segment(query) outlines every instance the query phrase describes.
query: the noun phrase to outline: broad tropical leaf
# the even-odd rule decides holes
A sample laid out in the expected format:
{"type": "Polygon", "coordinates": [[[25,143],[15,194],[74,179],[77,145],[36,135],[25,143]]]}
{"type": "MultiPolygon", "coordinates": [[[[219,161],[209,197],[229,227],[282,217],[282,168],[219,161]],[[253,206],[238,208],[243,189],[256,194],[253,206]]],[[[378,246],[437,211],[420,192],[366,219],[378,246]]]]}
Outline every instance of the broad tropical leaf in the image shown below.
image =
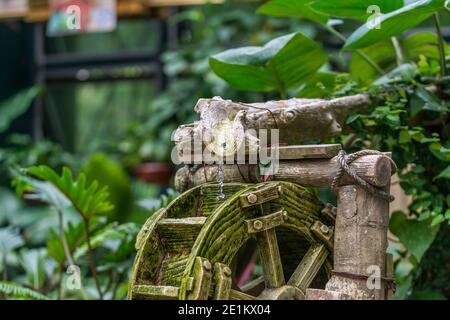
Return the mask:
{"type": "Polygon", "coordinates": [[[299,17],[303,18],[322,24],[326,24],[328,20],[327,15],[322,14],[315,11],[309,6],[312,0],[273,0],[264,4],[257,9],[257,12],[266,15],[270,16],[285,17],[299,17]]]}
{"type": "Polygon", "coordinates": [[[8,129],[12,121],[26,112],[34,98],[43,92],[42,87],[40,86],[36,86],[21,91],[17,94],[7,100],[0,103],[0,133],[2,133],[8,129]]]}
{"type": "MultiPolygon", "coordinates": [[[[437,36],[431,32],[424,32],[410,35],[404,39],[399,39],[405,61],[417,62],[421,54],[430,58],[439,59],[438,43],[437,36]]],[[[397,62],[396,53],[391,40],[380,41],[366,48],[361,49],[368,57],[376,63],[384,70],[388,71],[397,67],[397,62]]],[[[350,72],[351,76],[365,84],[369,84],[379,76],[379,72],[369,64],[359,55],[353,52],[350,63],[350,72]]],[[[449,51],[449,46],[446,44],[446,50],[449,51]]]]}
{"type": "Polygon", "coordinates": [[[389,225],[390,231],[397,236],[402,244],[420,261],[423,256],[433,241],[439,229],[439,226],[431,227],[428,221],[419,221],[407,218],[406,215],[401,212],[394,212],[391,217],[389,225]]]}
{"type": "MultiPolygon", "coordinates": [[[[54,259],[59,265],[63,265],[67,259],[63,244],[61,238],[60,234],[54,229],[50,231],[51,235],[47,243],[47,247],[48,255],[54,259]]],[[[65,236],[70,252],[73,252],[83,241],[85,237],[85,226],[83,222],[81,222],[76,225],[69,222],[65,230],[65,236]]]]}
{"type": "Polygon", "coordinates": [[[398,82],[411,82],[415,78],[418,73],[416,65],[405,63],[395,68],[388,73],[377,79],[373,84],[378,85],[385,85],[389,83],[398,82]]]}
{"type": "Polygon", "coordinates": [[[391,38],[391,37],[399,34],[419,24],[428,18],[434,13],[443,9],[445,0],[419,0],[390,13],[381,15],[380,18],[380,28],[371,28],[371,22],[367,22],[355,31],[348,39],[345,44],[344,48],[351,50],[362,48],[372,45],[376,42],[391,38]]]}
{"type": "Polygon", "coordinates": [[[48,298],[44,295],[38,292],[28,288],[19,285],[15,283],[9,282],[0,282],[0,292],[12,297],[17,298],[22,298],[40,300],[48,300],[48,298]]]}
{"type": "Polygon", "coordinates": [[[439,175],[435,177],[435,181],[437,179],[450,179],[450,164],[447,168],[440,173],[439,174],[439,175]]]}
{"type": "Polygon", "coordinates": [[[76,210],[84,219],[88,219],[96,215],[110,211],[114,207],[107,201],[109,194],[106,186],[100,189],[96,180],[86,187],[86,177],[82,172],[79,176],[77,180],[74,180],[70,169],[66,167],[63,168],[62,176],[60,176],[52,169],[46,166],[39,166],[26,169],[26,173],[39,179],[50,183],[55,187],[63,194],[76,210]]]}
{"type": "MultiPolygon", "coordinates": [[[[392,42],[389,40],[376,43],[366,48],[360,49],[365,54],[373,61],[384,70],[390,70],[396,66],[396,54],[392,42]]],[[[365,84],[369,84],[377,78],[379,77],[380,73],[364,59],[353,51],[350,63],[350,72],[351,76],[365,84]]]]}
{"type": "Polygon", "coordinates": [[[23,196],[28,199],[37,200],[44,202],[50,205],[55,207],[59,210],[63,210],[71,204],[70,202],[64,194],[64,193],[51,183],[46,181],[42,181],[26,176],[22,176],[13,180],[12,185],[16,188],[16,192],[19,196],[23,196]],[[33,191],[27,194],[26,191],[33,191]]]}
{"type": "Polygon", "coordinates": [[[246,47],[228,50],[210,57],[210,65],[214,72],[236,89],[242,90],[266,92],[276,90],[283,91],[294,88],[304,82],[322,66],[327,60],[327,56],[321,47],[312,40],[300,33],[294,33],[277,38],[272,40],[262,47],[246,47]]]}
{"type": "Polygon", "coordinates": [[[331,72],[317,72],[309,78],[309,80],[303,84],[301,86],[295,95],[296,97],[303,98],[324,98],[327,94],[331,93],[334,88],[335,82],[335,78],[336,74],[331,72]]]}
{"type": "MultiPolygon", "coordinates": [[[[401,8],[404,5],[403,0],[328,0],[321,0],[319,1],[315,1],[310,5],[313,9],[320,13],[330,16],[342,18],[348,18],[366,21],[374,13],[368,13],[368,8],[371,6],[377,6],[380,10],[380,12],[385,14],[401,8]]],[[[291,0],[293,3],[295,0],[291,0]]]]}
{"type": "MultiPolygon", "coordinates": [[[[409,60],[418,60],[421,54],[428,58],[433,59],[439,59],[438,37],[435,33],[431,32],[422,32],[420,33],[416,33],[409,36],[401,42],[402,49],[406,59],[409,60]]],[[[447,55],[450,55],[450,47],[444,40],[444,44],[445,50],[447,55]]]]}

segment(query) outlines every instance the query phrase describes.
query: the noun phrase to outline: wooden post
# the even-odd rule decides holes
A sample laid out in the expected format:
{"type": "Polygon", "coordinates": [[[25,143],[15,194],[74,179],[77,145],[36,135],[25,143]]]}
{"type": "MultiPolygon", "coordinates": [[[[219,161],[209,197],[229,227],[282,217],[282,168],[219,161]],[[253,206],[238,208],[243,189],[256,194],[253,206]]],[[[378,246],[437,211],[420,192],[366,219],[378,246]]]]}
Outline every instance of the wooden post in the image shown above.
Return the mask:
{"type": "Polygon", "coordinates": [[[371,194],[361,187],[353,184],[339,187],[337,213],[335,229],[334,254],[334,274],[326,286],[326,290],[340,292],[348,295],[355,299],[385,299],[385,282],[382,278],[386,276],[386,265],[387,231],[389,219],[389,202],[371,194]],[[368,280],[365,276],[369,276],[368,280]]]}

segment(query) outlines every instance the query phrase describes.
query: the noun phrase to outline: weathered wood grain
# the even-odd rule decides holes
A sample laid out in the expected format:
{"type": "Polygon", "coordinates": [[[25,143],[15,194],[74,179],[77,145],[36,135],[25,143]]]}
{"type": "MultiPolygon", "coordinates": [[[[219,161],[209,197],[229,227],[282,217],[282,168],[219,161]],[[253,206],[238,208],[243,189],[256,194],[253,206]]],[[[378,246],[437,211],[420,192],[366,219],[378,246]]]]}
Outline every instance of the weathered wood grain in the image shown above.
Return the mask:
{"type": "MultiPolygon", "coordinates": [[[[276,181],[287,181],[297,183],[306,187],[329,187],[340,166],[337,157],[329,159],[282,160],[281,160],[277,171],[271,178],[276,181]]],[[[360,158],[351,163],[350,167],[363,179],[377,187],[385,186],[396,168],[392,168],[391,162],[387,156],[381,155],[368,155],[360,158]]],[[[179,169],[176,175],[175,184],[177,190],[181,192],[187,190],[188,188],[208,182],[217,182],[218,170],[217,165],[206,165],[198,169],[193,173],[186,167],[179,169]]],[[[259,167],[256,165],[238,165],[224,165],[224,182],[254,182],[261,181],[259,174],[259,167]]],[[[353,179],[344,173],[340,181],[340,185],[354,184],[353,179]]]]}
{"type": "MultiPolygon", "coordinates": [[[[376,275],[374,268],[378,268],[380,277],[386,275],[386,264],[385,260],[387,245],[387,231],[389,219],[389,202],[374,196],[361,187],[352,185],[339,187],[338,202],[338,209],[335,228],[334,257],[334,271],[369,276],[376,275]]],[[[380,281],[380,285],[377,289],[369,287],[367,280],[341,276],[333,275],[327,285],[326,289],[345,293],[350,295],[354,299],[385,299],[384,281],[380,281]]]]}

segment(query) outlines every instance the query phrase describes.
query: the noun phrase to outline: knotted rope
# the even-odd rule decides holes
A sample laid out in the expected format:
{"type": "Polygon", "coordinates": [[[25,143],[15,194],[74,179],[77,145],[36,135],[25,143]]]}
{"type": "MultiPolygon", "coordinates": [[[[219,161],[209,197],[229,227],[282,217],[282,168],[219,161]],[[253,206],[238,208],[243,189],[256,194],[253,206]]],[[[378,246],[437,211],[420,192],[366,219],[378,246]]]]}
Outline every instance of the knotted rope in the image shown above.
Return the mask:
{"type": "MultiPolygon", "coordinates": [[[[371,150],[362,150],[349,155],[347,155],[345,151],[341,150],[338,154],[338,162],[340,166],[337,173],[333,179],[331,185],[331,189],[336,195],[339,181],[344,172],[348,174],[356,183],[367,191],[374,196],[381,198],[391,203],[395,198],[394,196],[382,190],[375,187],[371,184],[357,175],[357,173],[349,166],[352,162],[361,157],[369,155],[385,155],[379,151],[371,150]]],[[[391,162],[392,167],[396,169],[396,166],[393,160],[389,158],[391,162]]]]}

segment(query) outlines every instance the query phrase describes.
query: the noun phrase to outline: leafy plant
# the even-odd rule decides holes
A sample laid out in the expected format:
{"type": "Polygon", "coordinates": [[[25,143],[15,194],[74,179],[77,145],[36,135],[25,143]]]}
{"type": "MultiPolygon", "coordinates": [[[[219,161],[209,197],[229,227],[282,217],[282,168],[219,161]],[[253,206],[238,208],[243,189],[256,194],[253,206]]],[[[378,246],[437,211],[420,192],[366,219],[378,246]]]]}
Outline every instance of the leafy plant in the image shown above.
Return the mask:
{"type": "MultiPolygon", "coordinates": [[[[102,293],[97,275],[96,267],[93,249],[91,243],[91,235],[90,222],[92,218],[109,211],[114,208],[107,200],[109,194],[106,186],[99,188],[97,180],[87,186],[85,174],[81,173],[76,181],[73,179],[73,175],[70,169],[66,167],[64,168],[61,176],[47,166],[26,168],[25,172],[30,175],[35,177],[45,182],[37,181],[26,176],[19,177],[15,184],[20,195],[25,191],[30,189],[37,192],[36,194],[40,200],[48,202],[56,207],[60,215],[61,226],[62,226],[62,210],[69,202],[80,215],[84,223],[87,244],[88,246],[91,271],[95,281],[99,297],[102,298],[102,293]]],[[[73,262],[63,228],[61,227],[61,237],[66,253],[66,257],[73,265],[73,262]]]]}
{"type": "Polygon", "coordinates": [[[38,300],[48,300],[48,298],[40,293],[28,288],[19,285],[15,283],[9,282],[0,282],[0,293],[11,296],[17,298],[33,299],[38,300]]]}
{"type": "Polygon", "coordinates": [[[88,184],[98,180],[100,188],[102,186],[108,186],[109,198],[111,203],[114,207],[108,215],[109,220],[116,221],[124,221],[131,214],[133,197],[130,178],[127,173],[120,164],[103,153],[94,153],[84,165],[81,171],[86,175],[88,184]]]}
{"type": "Polygon", "coordinates": [[[444,10],[444,0],[418,0],[389,13],[379,16],[380,24],[379,28],[370,27],[372,22],[368,22],[355,31],[353,33],[346,42],[344,48],[347,49],[357,49],[369,46],[376,42],[381,41],[400,34],[409,29],[416,26],[431,16],[436,12],[440,10],[444,10]]]}
{"type": "Polygon", "coordinates": [[[5,132],[10,126],[13,120],[25,113],[31,104],[32,100],[43,92],[43,88],[40,86],[36,86],[21,91],[12,97],[7,100],[0,103],[0,133],[5,132]]]}
{"type": "Polygon", "coordinates": [[[10,227],[0,228],[0,251],[2,260],[3,280],[6,281],[8,277],[7,266],[8,263],[7,258],[9,253],[23,245],[24,243],[23,239],[16,229],[10,227]]]}
{"type": "Polygon", "coordinates": [[[282,98],[287,96],[287,90],[292,89],[303,83],[321,67],[326,62],[327,58],[321,47],[309,38],[300,33],[296,33],[277,38],[272,40],[262,47],[246,47],[228,50],[217,55],[213,55],[210,59],[210,65],[213,71],[235,88],[240,90],[259,91],[263,92],[277,90],[282,98]]]}

